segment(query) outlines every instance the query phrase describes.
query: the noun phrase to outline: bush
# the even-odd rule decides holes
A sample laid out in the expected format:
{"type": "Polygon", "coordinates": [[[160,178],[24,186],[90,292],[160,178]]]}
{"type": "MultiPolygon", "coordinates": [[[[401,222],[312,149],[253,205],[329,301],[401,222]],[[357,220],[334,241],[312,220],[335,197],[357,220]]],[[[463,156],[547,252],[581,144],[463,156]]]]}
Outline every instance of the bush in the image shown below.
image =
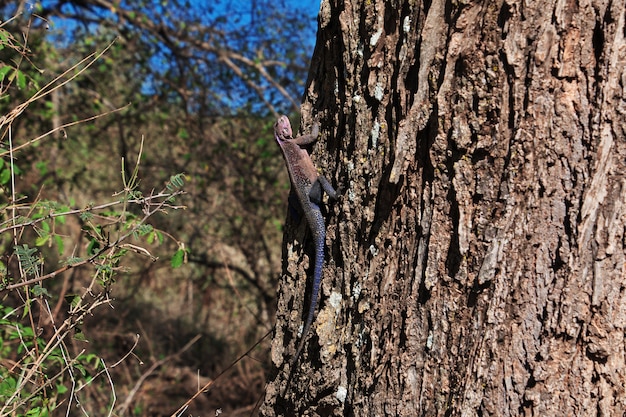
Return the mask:
{"type": "MultiPolygon", "coordinates": [[[[41,87],[41,71],[33,65],[26,42],[20,43],[5,27],[0,27],[0,102],[3,113],[0,117],[0,132],[2,139],[0,170],[0,246],[4,255],[0,263],[0,406],[0,415],[27,416],[46,416],[56,409],[67,410],[75,406],[87,415],[82,398],[89,387],[98,386],[99,396],[108,391],[107,410],[98,410],[99,415],[111,414],[116,401],[115,387],[109,371],[115,364],[108,364],[90,349],[82,328],[87,318],[97,316],[105,306],[111,307],[111,293],[118,274],[131,268],[137,256],[155,260],[159,257],[152,253],[167,240],[173,241],[178,249],[171,258],[171,265],[176,268],[183,263],[186,253],[184,245],[165,232],[153,226],[150,221],[154,215],[181,208],[176,199],[181,195],[184,175],[173,175],[161,190],[144,193],[140,190],[139,171],[141,148],[134,169],[127,170],[121,160],[121,190],[107,201],[94,202],[79,207],[71,196],[44,197],[43,192],[29,188],[28,172],[32,167],[20,167],[19,154],[28,148],[39,147],[56,132],[78,123],[86,123],[99,115],[56,127],[45,133],[17,142],[13,136],[13,128],[37,103],[41,104],[57,89],[77,79],[102,57],[108,48],[88,56],[41,87]]],[[[133,353],[131,346],[120,360],[133,353]]],[[[45,164],[36,167],[43,169],[45,164]]]]}

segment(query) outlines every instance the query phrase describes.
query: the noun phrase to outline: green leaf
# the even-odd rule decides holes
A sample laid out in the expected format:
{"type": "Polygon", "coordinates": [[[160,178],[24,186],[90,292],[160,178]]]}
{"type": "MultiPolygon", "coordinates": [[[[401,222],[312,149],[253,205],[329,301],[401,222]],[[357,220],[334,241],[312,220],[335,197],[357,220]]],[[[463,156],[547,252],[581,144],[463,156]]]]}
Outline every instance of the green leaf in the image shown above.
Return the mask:
{"type": "Polygon", "coordinates": [[[16,70],[17,80],[17,85],[19,89],[25,89],[26,85],[26,78],[23,72],[19,70],[16,70]]]}
{"type": "Polygon", "coordinates": [[[178,249],[172,257],[171,260],[171,264],[172,268],[177,268],[181,266],[184,262],[185,254],[185,250],[183,249],[178,249]]]}
{"type": "Polygon", "coordinates": [[[37,407],[29,409],[28,412],[23,416],[26,417],[47,417],[49,416],[49,412],[48,407],[44,406],[40,407],[37,407]]]}
{"type": "Polygon", "coordinates": [[[50,295],[46,288],[42,287],[41,285],[37,284],[31,290],[34,296],[38,297],[44,295],[48,297],[50,297],[50,295]]]}
{"type": "Polygon", "coordinates": [[[183,187],[184,185],[184,174],[181,173],[170,177],[169,181],[166,185],[166,187],[169,192],[173,192],[183,187]]]}
{"type": "Polygon", "coordinates": [[[85,368],[82,364],[78,363],[75,363],[73,367],[79,371],[84,378],[87,374],[87,372],[85,368]]]}
{"type": "Polygon", "coordinates": [[[144,236],[148,234],[153,231],[153,226],[152,226],[148,224],[142,224],[137,227],[137,231],[140,236],[144,236]]]}
{"type": "Polygon", "coordinates": [[[35,245],[39,247],[40,246],[44,246],[49,240],[50,236],[49,234],[45,234],[42,236],[37,237],[35,241],[35,245]]]}
{"type": "Polygon", "coordinates": [[[179,128],[177,135],[180,139],[189,139],[190,136],[186,129],[184,127],[180,127],[182,128],[179,128]]]}
{"type": "Polygon", "coordinates": [[[57,235],[54,236],[54,237],[56,245],[57,245],[59,255],[62,255],[64,251],[64,242],[61,236],[57,235]]]}
{"type": "Polygon", "coordinates": [[[86,222],[92,220],[94,216],[91,212],[87,211],[83,211],[79,216],[81,220],[86,222]]]}
{"type": "Polygon", "coordinates": [[[25,417],[39,417],[41,413],[41,408],[39,407],[36,407],[29,409],[25,415],[25,417]]]}
{"type": "Polygon", "coordinates": [[[68,389],[65,385],[59,384],[56,385],[57,393],[59,394],[63,394],[67,392],[68,390],[68,389]]]}
{"type": "Polygon", "coordinates": [[[20,318],[24,319],[29,313],[30,309],[30,302],[28,302],[24,304],[24,308],[23,310],[22,317],[20,318]]]}
{"type": "Polygon", "coordinates": [[[75,265],[83,261],[84,261],[84,259],[80,257],[70,256],[63,262],[66,265],[71,265],[69,266],[75,265]]]}
{"type": "Polygon", "coordinates": [[[11,176],[11,172],[10,170],[5,168],[1,171],[0,172],[0,184],[5,185],[9,183],[11,176]]]}
{"type": "Polygon", "coordinates": [[[42,161],[35,163],[35,167],[39,170],[39,175],[41,176],[45,176],[48,172],[48,162],[46,161],[42,161]]]}
{"type": "Polygon", "coordinates": [[[100,248],[100,244],[97,240],[93,239],[92,238],[89,244],[88,243],[87,252],[88,256],[92,256],[97,253],[100,248]]]}
{"type": "Polygon", "coordinates": [[[23,339],[33,339],[34,337],[34,332],[32,328],[28,327],[25,327],[21,329],[21,335],[23,339]]]}
{"type": "Polygon", "coordinates": [[[15,393],[16,385],[16,380],[12,377],[7,377],[0,382],[0,397],[4,397],[7,398],[11,396],[11,395],[15,393]]]}
{"type": "Polygon", "coordinates": [[[74,308],[79,305],[79,304],[81,301],[81,297],[78,295],[74,295],[70,303],[71,307],[74,308]]]}
{"type": "Polygon", "coordinates": [[[0,82],[4,81],[4,80],[6,76],[12,69],[12,67],[7,65],[6,65],[0,68],[0,82]]]}
{"type": "MultiPolygon", "coordinates": [[[[66,224],[66,216],[64,215],[60,215],[55,219],[61,224],[66,224]]],[[[70,211],[70,208],[66,206],[63,206],[59,208],[58,213],[65,213],[70,211]]]]}
{"type": "Polygon", "coordinates": [[[37,248],[30,248],[26,243],[21,246],[17,246],[13,248],[20,261],[24,270],[28,274],[35,274],[38,270],[39,266],[42,262],[41,258],[37,256],[33,256],[37,253],[37,248]]]}

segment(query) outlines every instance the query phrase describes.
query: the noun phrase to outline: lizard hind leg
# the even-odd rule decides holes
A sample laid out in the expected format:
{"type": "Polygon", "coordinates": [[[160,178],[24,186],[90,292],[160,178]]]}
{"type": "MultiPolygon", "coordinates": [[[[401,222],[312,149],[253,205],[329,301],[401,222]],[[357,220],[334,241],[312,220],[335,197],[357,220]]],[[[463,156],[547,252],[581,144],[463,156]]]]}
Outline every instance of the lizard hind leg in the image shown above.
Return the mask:
{"type": "Polygon", "coordinates": [[[337,200],[338,196],[338,192],[334,189],[330,183],[324,176],[320,175],[317,180],[323,189],[329,196],[332,200],[337,200]]]}
{"type": "Polygon", "coordinates": [[[332,200],[337,200],[338,194],[327,179],[323,176],[320,175],[315,181],[312,185],[309,193],[309,197],[310,201],[320,207],[322,203],[323,190],[327,193],[332,200]]]}
{"type": "Polygon", "coordinates": [[[322,203],[322,186],[318,178],[312,185],[308,195],[311,202],[319,207],[322,203]]]}

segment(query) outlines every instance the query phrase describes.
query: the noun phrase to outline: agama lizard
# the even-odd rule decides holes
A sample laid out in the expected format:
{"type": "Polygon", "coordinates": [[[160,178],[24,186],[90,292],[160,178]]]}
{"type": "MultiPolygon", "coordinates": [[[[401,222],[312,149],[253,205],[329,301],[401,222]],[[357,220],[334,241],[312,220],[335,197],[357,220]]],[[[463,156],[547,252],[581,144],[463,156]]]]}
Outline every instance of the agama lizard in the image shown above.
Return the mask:
{"type": "Polygon", "coordinates": [[[310,134],[292,138],[292,130],[288,116],[282,115],[274,125],[274,136],[282,151],[288,170],[292,185],[292,190],[296,195],[313,236],[315,251],[315,258],[311,299],[310,306],[299,344],[294,357],[291,362],[290,372],[292,372],[304,345],[308,333],[312,324],[318,302],[324,257],[325,236],[326,234],[324,221],[320,209],[322,198],[322,189],[333,199],[337,199],[337,193],[327,179],[318,173],[307,151],[300,147],[316,140],[319,133],[319,124],[315,123],[310,134]]]}

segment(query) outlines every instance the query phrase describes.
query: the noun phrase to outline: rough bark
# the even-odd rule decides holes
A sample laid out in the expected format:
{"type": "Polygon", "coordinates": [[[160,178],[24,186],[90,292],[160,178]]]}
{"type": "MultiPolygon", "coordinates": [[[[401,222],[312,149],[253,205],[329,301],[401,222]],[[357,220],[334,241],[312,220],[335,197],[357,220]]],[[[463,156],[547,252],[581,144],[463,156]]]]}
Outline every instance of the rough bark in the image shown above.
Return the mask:
{"type": "Polygon", "coordinates": [[[322,123],[322,133],[312,159],[344,191],[340,203],[331,206],[328,214],[327,253],[319,312],[309,341],[286,392],[282,395],[307,303],[306,229],[302,226],[285,238],[286,272],[281,286],[272,359],[277,370],[267,389],[262,415],[411,416],[623,415],[626,411],[625,300],[626,149],[625,126],[626,53],[625,2],[554,0],[540,2],[508,1],[443,2],[374,0],[362,1],[322,1],[318,38],[302,115],[307,123],[317,114],[322,123]]]}

